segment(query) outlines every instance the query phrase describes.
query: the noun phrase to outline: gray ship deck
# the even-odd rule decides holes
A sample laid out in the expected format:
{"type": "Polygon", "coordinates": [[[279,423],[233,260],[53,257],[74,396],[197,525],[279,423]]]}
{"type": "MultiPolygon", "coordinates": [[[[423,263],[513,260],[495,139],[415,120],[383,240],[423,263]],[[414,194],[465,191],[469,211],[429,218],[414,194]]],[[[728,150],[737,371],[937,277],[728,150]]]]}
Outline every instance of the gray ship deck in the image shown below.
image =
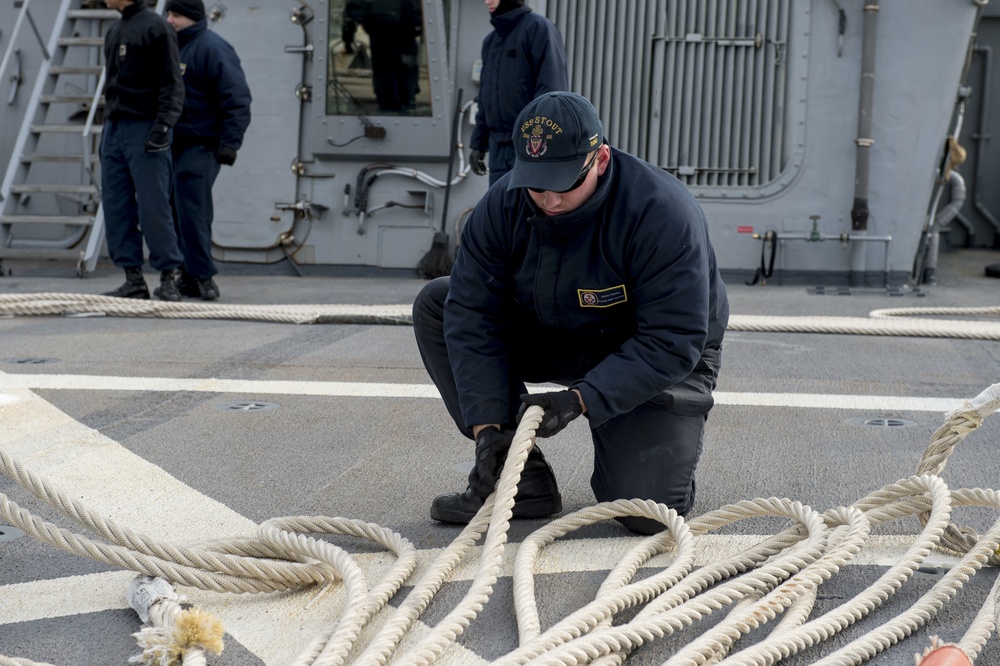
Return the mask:
{"type": "MultiPolygon", "coordinates": [[[[187,543],[248,533],[268,518],[291,515],[345,516],[392,528],[411,541],[425,559],[453,541],[460,529],[431,522],[427,506],[434,495],[462,488],[471,450],[454,431],[420,363],[410,327],[381,325],[299,325],[242,321],[100,317],[21,316],[0,319],[0,447],[90,507],[154,538],[187,543]]],[[[716,406],[708,421],[694,516],[739,500],[772,496],[794,498],[820,511],[849,504],[887,484],[911,475],[945,412],[1000,380],[1000,343],[988,340],[734,331],[727,336],[716,406]],[[897,426],[869,427],[864,420],[898,421],[897,426]]],[[[66,666],[124,664],[137,650],[132,634],[141,627],[124,594],[133,575],[23,537],[0,541],[0,654],[66,666]]],[[[241,666],[288,664],[317,633],[332,627],[344,600],[342,585],[316,591],[232,596],[180,587],[190,600],[221,617],[227,630],[225,651],[208,664],[241,666]]],[[[996,306],[997,282],[982,273],[1000,254],[980,249],[942,253],[936,286],[924,288],[922,298],[869,289],[821,294],[799,287],[729,285],[733,314],[864,316],[885,307],[996,306]]],[[[224,267],[218,280],[225,304],[328,303],[409,304],[423,282],[408,278],[297,277],[224,267]]],[[[543,627],[591,599],[623,546],[636,540],[615,523],[602,523],[575,534],[546,557],[536,583],[543,627]]],[[[509,556],[489,603],[440,663],[475,664],[498,658],[517,646],[509,556]]],[[[857,594],[892,564],[919,527],[914,519],[881,527],[858,557],[819,589],[818,612],[857,594]]],[[[977,574],[928,626],[868,663],[908,665],[934,634],[951,641],[961,638],[994,583],[994,569],[977,574]]],[[[582,421],[542,446],[561,483],[566,512],[590,506],[591,446],[582,421]]],[[[951,487],[997,488],[1000,418],[990,419],[959,446],[942,476],[951,487]]],[[[118,286],[121,272],[105,266],[83,281],[66,269],[12,262],[13,275],[0,278],[0,293],[99,292],[118,286]]],[[[933,569],[915,576],[885,607],[820,647],[781,662],[806,665],[905,610],[942,575],[933,569]]],[[[421,619],[418,634],[442,618],[466,590],[472,568],[458,571],[421,619]]],[[[657,665],[692,640],[691,629],[639,648],[628,663],[657,665]]],[[[767,520],[751,520],[720,531],[713,547],[732,549],[774,529],[767,520]]],[[[27,509],[74,531],[83,531],[3,476],[0,491],[27,509]]],[[[545,521],[514,521],[510,531],[511,551],[545,521]]],[[[953,518],[983,532],[995,516],[962,509],[953,518]]],[[[980,656],[980,664],[1000,664],[1000,641],[992,640],[980,656]]],[[[378,571],[378,558],[362,545],[358,561],[378,571]]],[[[946,568],[953,559],[933,554],[931,565],[946,568]]]]}

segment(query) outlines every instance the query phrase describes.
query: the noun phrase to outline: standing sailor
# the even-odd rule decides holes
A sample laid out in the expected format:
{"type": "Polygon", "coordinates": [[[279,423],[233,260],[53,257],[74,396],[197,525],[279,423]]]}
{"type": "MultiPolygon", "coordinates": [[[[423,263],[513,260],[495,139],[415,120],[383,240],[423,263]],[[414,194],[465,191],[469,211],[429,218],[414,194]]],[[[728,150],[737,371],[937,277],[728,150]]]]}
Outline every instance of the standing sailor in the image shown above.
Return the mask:
{"type": "Polygon", "coordinates": [[[548,19],[524,6],[524,0],[485,0],[494,29],[483,41],[481,53],[482,62],[481,85],[477,100],[478,107],[470,140],[470,163],[472,171],[478,175],[487,175],[487,153],[490,186],[513,167],[515,154],[510,135],[515,121],[523,106],[545,92],[568,90],[566,58],[559,29],[548,19]]]}
{"type": "Polygon", "coordinates": [[[171,130],[183,109],[184,86],[180,71],[177,42],[173,30],[162,17],[147,8],[145,0],[107,0],[107,7],[120,11],[121,17],[111,25],[105,39],[104,54],[106,63],[105,116],[101,147],[102,197],[107,247],[114,264],[125,270],[126,282],[107,295],[129,298],[149,299],[149,291],[143,276],[143,240],[149,246],[149,264],[161,273],[157,296],[162,300],[179,301],[181,297],[176,282],[178,269],[183,263],[171,214],[172,161],[170,153],[171,130]]]}
{"type": "Polygon", "coordinates": [[[177,33],[186,92],[183,111],[175,128],[172,148],[174,169],[173,206],[184,264],[179,286],[182,295],[211,300],[219,298],[220,292],[212,277],[218,272],[211,254],[214,211],[212,189],[222,165],[233,166],[250,122],[251,95],[238,55],[226,40],[208,29],[208,22],[202,0],[168,0],[166,7],[167,20],[177,33]]]}

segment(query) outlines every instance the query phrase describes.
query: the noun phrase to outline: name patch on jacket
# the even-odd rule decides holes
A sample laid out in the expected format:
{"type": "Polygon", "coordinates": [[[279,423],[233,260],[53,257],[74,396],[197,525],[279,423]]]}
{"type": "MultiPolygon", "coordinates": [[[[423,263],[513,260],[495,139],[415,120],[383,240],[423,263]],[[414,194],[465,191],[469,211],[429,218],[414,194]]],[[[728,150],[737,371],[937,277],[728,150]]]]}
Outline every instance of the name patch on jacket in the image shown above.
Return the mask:
{"type": "Polygon", "coordinates": [[[578,289],[578,295],[580,306],[586,308],[601,308],[608,307],[622,303],[627,302],[627,294],[624,284],[600,290],[582,289],[578,289]]]}

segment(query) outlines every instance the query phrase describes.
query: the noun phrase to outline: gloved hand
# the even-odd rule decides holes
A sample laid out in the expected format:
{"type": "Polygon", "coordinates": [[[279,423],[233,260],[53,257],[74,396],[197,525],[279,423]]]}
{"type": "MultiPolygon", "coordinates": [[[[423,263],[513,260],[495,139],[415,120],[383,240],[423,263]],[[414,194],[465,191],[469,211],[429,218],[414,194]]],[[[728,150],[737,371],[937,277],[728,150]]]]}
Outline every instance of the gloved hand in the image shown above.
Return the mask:
{"type": "Polygon", "coordinates": [[[522,394],[520,397],[522,404],[517,416],[518,424],[529,406],[536,405],[544,408],[544,414],[535,434],[539,438],[551,437],[563,429],[573,420],[581,415],[583,411],[580,400],[576,392],[572,390],[559,391],[534,394],[522,394]]]}
{"type": "Polygon", "coordinates": [[[477,175],[482,176],[487,174],[487,167],[485,159],[485,153],[481,151],[473,149],[470,153],[470,162],[471,170],[477,175]]]}
{"type": "Polygon", "coordinates": [[[169,135],[169,127],[162,124],[155,124],[147,137],[144,148],[147,153],[161,152],[170,148],[169,135]]]}
{"type": "Polygon", "coordinates": [[[216,152],[217,161],[218,161],[220,165],[233,166],[236,160],[237,154],[237,150],[228,146],[219,146],[216,152]]]}
{"type": "Polygon", "coordinates": [[[469,487],[477,497],[484,499],[490,495],[494,490],[513,439],[514,431],[510,430],[502,432],[494,426],[489,426],[481,430],[476,439],[476,456],[475,465],[469,476],[469,487]]]}

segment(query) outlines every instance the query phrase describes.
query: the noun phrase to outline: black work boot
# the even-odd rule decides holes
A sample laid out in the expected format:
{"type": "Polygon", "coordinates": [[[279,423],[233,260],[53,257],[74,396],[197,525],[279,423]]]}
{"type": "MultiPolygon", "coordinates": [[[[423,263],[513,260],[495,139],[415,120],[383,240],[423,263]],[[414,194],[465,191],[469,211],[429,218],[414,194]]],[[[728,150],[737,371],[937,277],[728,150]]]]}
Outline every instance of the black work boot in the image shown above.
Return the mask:
{"type": "MultiPolygon", "coordinates": [[[[517,492],[512,513],[514,518],[539,518],[557,513],[562,510],[561,498],[553,471],[538,448],[534,447],[529,453],[517,487],[517,492]]],[[[430,513],[432,519],[448,523],[466,524],[471,520],[483,505],[485,498],[479,497],[468,487],[464,492],[440,495],[432,501],[430,513]]]]}
{"type": "Polygon", "coordinates": [[[197,286],[201,299],[207,301],[216,300],[221,296],[218,288],[211,277],[204,280],[197,280],[197,286]]]}
{"type": "Polygon", "coordinates": [[[123,284],[113,291],[104,293],[103,295],[123,298],[144,299],[150,299],[148,287],[143,277],[142,268],[124,268],[126,279],[123,284]]]}
{"type": "Polygon", "coordinates": [[[173,270],[166,270],[161,272],[160,286],[154,289],[154,293],[160,300],[176,302],[181,301],[181,295],[177,285],[177,271],[173,270]]]}
{"type": "Polygon", "coordinates": [[[191,297],[200,297],[200,291],[196,279],[181,268],[176,282],[178,290],[182,296],[191,297]]]}

